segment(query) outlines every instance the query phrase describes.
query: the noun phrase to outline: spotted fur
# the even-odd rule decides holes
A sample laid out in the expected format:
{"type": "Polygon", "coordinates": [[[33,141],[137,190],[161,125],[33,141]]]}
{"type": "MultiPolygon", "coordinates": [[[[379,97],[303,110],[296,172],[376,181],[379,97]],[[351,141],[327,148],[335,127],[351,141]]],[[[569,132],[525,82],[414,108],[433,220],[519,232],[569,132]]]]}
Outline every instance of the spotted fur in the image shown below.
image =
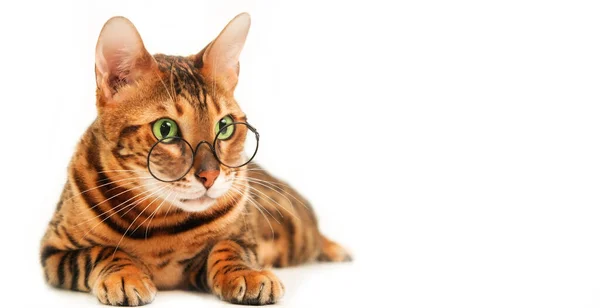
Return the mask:
{"type": "MultiPolygon", "coordinates": [[[[214,160],[208,150],[198,154],[192,170],[181,180],[170,183],[159,182],[149,175],[146,161],[149,150],[157,140],[151,130],[152,122],[167,116],[178,123],[184,138],[194,145],[204,140],[213,140],[215,123],[225,115],[230,115],[237,121],[247,121],[246,117],[233,97],[233,91],[237,82],[239,49],[232,52],[233,58],[221,63],[214,53],[227,54],[225,47],[243,45],[249,24],[248,14],[241,14],[233,20],[217,38],[198,54],[187,57],[161,55],[150,56],[145,50],[134,27],[127,19],[120,17],[109,20],[100,35],[96,62],[98,116],[83,136],[68,167],[68,179],[41,245],[41,262],[46,280],[50,285],[61,288],[94,293],[100,302],[113,305],[135,306],[151,303],[158,289],[187,289],[208,291],[229,302],[245,304],[267,304],[276,302],[284,293],[284,284],[267,268],[288,266],[315,261],[346,261],[350,258],[344,249],[319,233],[316,217],[308,201],[287,185],[253,163],[237,169],[205,162],[214,160]],[[186,193],[199,183],[198,172],[210,164],[221,177],[229,179],[231,186],[226,192],[214,199],[208,208],[199,211],[182,207],[182,202],[166,191],[186,193]]],[[[239,155],[239,147],[223,144],[223,155],[239,155]]]]}

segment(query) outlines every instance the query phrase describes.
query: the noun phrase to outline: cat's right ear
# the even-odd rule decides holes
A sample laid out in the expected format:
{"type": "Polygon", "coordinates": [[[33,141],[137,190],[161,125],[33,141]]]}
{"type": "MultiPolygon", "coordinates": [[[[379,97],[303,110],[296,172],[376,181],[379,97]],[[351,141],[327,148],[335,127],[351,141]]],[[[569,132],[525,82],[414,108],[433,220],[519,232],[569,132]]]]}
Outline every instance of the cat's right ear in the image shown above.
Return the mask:
{"type": "Polygon", "coordinates": [[[123,87],[131,84],[143,76],[143,74],[157,68],[156,62],[153,58],[146,50],[140,35],[135,27],[127,18],[118,16],[109,19],[102,28],[96,47],[95,64],[97,85],[105,99],[100,101],[109,102],[113,100],[114,95],[123,87]]]}

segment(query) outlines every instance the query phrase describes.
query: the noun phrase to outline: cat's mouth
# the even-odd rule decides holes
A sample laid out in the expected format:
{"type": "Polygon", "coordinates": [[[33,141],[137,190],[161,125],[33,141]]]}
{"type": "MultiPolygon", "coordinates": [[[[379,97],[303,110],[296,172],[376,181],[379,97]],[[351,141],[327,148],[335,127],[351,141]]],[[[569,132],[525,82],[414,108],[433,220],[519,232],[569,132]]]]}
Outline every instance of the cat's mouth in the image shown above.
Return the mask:
{"type": "Polygon", "coordinates": [[[208,195],[205,194],[199,197],[185,199],[185,198],[180,199],[180,202],[185,203],[198,203],[198,202],[202,203],[207,202],[214,201],[215,199],[208,196],[208,195]]]}
{"type": "Polygon", "coordinates": [[[198,197],[186,199],[187,198],[180,198],[179,201],[181,205],[185,210],[192,211],[202,211],[207,209],[211,206],[213,205],[216,200],[215,199],[208,196],[208,195],[204,194],[204,195],[198,197]]]}

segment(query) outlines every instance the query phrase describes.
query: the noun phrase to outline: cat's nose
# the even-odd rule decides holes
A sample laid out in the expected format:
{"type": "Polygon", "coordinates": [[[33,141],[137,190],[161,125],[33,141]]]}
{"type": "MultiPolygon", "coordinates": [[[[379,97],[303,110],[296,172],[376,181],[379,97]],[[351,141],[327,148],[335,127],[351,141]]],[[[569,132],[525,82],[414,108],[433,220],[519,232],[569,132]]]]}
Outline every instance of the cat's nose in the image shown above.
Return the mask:
{"type": "Polygon", "coordinates": [[[195,176],[203,185],[206,189],[208,189],[212,186],[219,175],[221,171],[217,170],[202,170],[199,172],[195,172],[195,176]]]}
{"type": "Polygon", "coordinates": [[[207,142],[202,142],[198,144],[196,151],[195,172],[194,174],[197,180],[201,182],[206,189],[208,189],[213,186],[220,173],[220,165],[213,153],[210,146],[202,146],[207,142]]]}

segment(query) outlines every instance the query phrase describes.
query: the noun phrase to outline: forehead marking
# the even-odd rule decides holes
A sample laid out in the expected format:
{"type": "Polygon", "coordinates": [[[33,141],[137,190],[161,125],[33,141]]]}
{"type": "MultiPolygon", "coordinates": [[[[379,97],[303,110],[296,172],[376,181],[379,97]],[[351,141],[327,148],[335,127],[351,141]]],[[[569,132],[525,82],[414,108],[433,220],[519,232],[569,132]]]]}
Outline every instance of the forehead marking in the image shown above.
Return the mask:
{"type": "Polygon", "coordinates": [[[195,108],[204,111],[207,109],[206,102],[204,98],[205,95],[204,82],[203,78],[200,74],[199,69],[195,67],[192,60],[184,57],[160,55],[156,55],[155,58],[159,64],[159,68],[165,75],[169,76],[169,81],[170,87],[177,96],[181,95],[195,108]]]}

